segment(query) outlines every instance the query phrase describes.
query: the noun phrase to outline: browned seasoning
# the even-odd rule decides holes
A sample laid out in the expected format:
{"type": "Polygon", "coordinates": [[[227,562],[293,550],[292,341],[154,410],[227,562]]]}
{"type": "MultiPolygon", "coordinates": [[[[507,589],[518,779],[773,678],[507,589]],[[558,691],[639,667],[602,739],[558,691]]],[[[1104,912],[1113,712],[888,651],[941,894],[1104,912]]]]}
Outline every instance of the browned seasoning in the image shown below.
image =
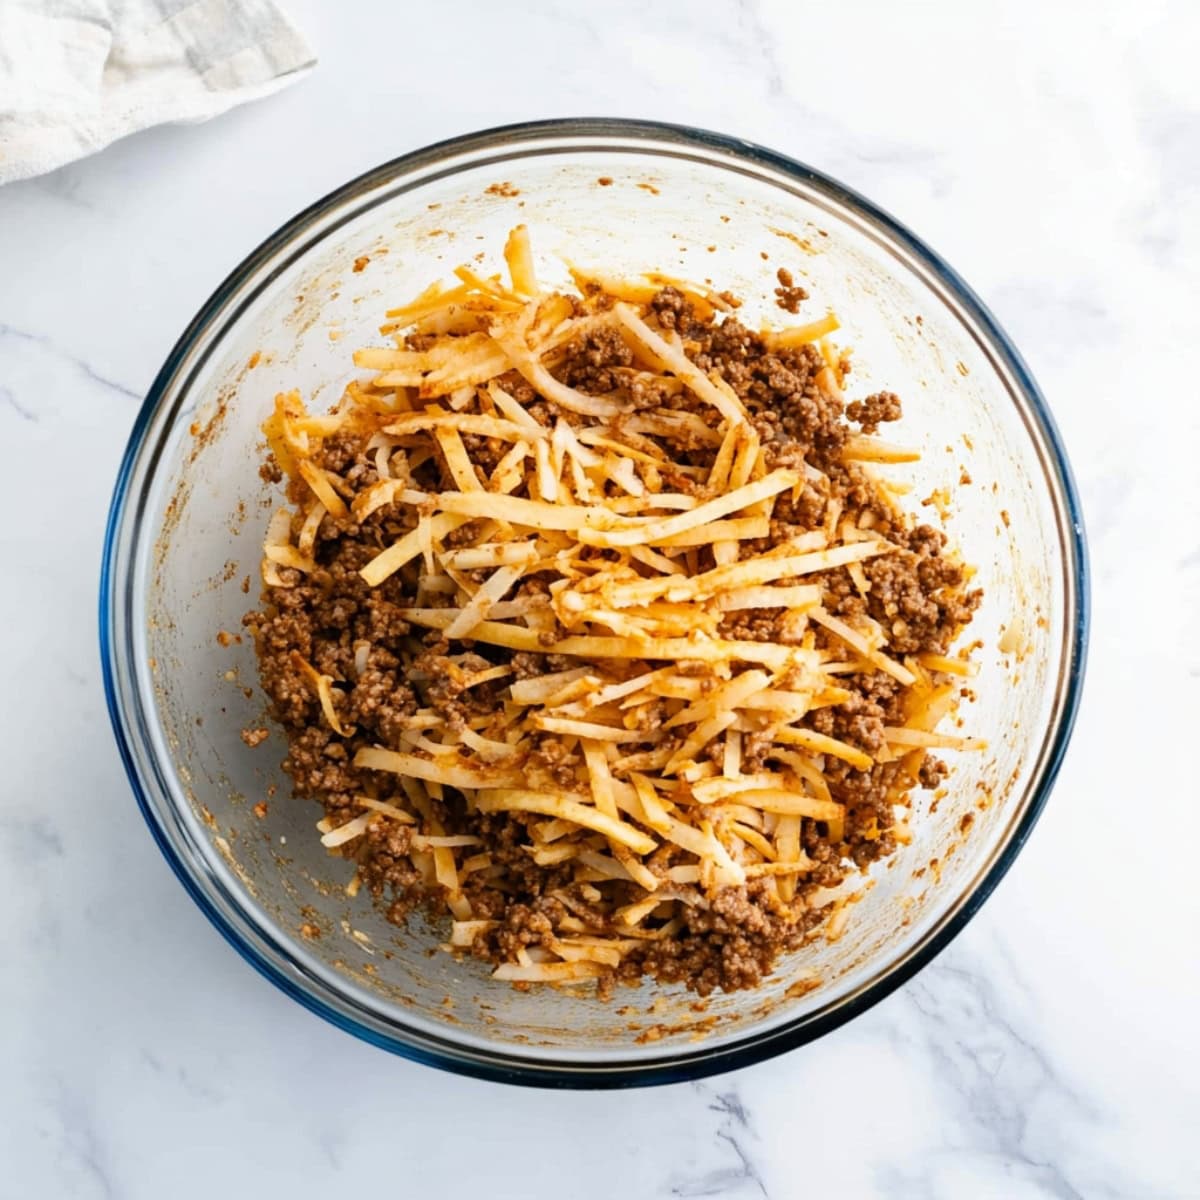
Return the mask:
{"type": "Polygon", "coordinates": [[[786,997],[794,999],[799,998],[821,987],[823,981],[817,976],[803,977],[792,984],[785,991],[786,997]]]}

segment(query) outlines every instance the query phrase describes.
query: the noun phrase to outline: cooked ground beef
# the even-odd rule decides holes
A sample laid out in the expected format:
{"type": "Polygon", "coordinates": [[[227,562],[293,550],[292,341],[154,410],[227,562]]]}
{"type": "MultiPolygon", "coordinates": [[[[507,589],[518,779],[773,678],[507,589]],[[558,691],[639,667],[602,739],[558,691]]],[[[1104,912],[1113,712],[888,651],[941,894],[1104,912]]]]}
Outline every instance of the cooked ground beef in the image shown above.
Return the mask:
{"type": "MultiPolygon", "coordinates": [[[[280,569],[280,586],[266,587],[261,608],[244,619],[255,636],[262,688],[290,743],[285,766],[298,797],[318,800],[336,825],[359,813],[358,795],[403,803],[405,793],[397,776],[355,768],[354,753],[363,746],[411,749],[417,709],[431,709],[459,731],[503,714],[506,686],[578,665],[573,658],[476,644],[464,657],[436,630],[415,629],[404,619],[404,607],[445,605],[445,595],[418,595],[416,563],[371,589],[358,573],[366,562],[417,525],[412,506],[386,504],[359,523],[324,517],[316,533],[311,573],[280,569]],[[304,664],[339,681],[335,709],[346,738],[328,727],[304,664]],[[493,666],[511,667],[511,677],[467,686],[466,679],[493,666]]],[[[823,524],[832,504],[840,514],[888,537],[901,549],[862,563],[866,594],[844,567],[821,575],[831,612],[846,618],[870,617],[887,629],[892,654],[944,653],[980,602],[957,560],[944,556],[945,537],[900,515],[861,468],[842,459],[850,421],[869,434],[902,415],[899,397],[883,391],[845,406],[817,381],[825,361],[812,345],[774,352],[734,316],[702,320],[679,289],[663,288],[650,307],[663,333],[682,338],[686,353],[703,372],[718,371],[745,405],[766,450],[766,466],[803,468],[810,478],[796,494],[783,493],[775,503],[768,538],[742,544],[742,554],[757,554],[823,524]]],[[[629,950],[607,986],[648,976],[706,993],[756,986],[781,954],[802,945],[829,914],[812,897],[895,849],[895,808],[913,786],[936,788],[947,774],[942,761],[916,753],[862,770],[828,756],[824,767],[833,798],[847,806],[844,836],[835,843],[825,822],[803,819],[801,844],[814,865],[794,902],[783,903],[767,877],[705,897],[695,886],[673,886],[669,894],[684,900],[677,930],[629,950]]],[[[519,950],[549,943],[567,915],[588,933],[612,933],[593,884],[575,882],[569,865],[538,866],[529,854],[531,817],[521,813],[473,813],[449,787],[425,816],[444,833],[477,837],[493,865],[464,876],[463,892],[475,917],[497,923],[477,937],[470,952],[489,961],[512,961],[519,950]]],[[[569,344],[554,367],[558,378],[581,391],[712,420],[711,410],[690,391],[636,369],[628,344],[610,328],[569,344]]],[[[413,827],[380,820],[341,850],[356,859],[368,888],[398,924],[418,903],[442,913],[446,897],[412,865],[413,827]]],[[[809,713],[803,725],[876,756],[884,748],[884,726],[904,722],[904,690],[884,672],[861,672],[840,677],[849,698],[809,713]]],[[[315,460],[358,492],[376,482],[374,457],[361,436],[346,432],[324,440],[315,460]]],[[[712,464],[713,445],[683,433],[657,442],[666,453],[661,476],[672,490],[694,493],[702,487],[688,469],[712,464]]],[[[536,735],[521,764],[531,787],[572,787],[576,780],[560,735],[536,735]]],[[[719,634],[744,641],[786,641],[784,613],[752,609],[726,613],[719,634]]],[[[750,732],[742,737],[742,764],[745,771],[779,769],[771,737],[750,732]]],[[[559,413],[514,372],[499,381],[545,426],[559,413]]],[[[413,469],[413,487],[434,491],[455,487],[447,464],[435,455],[413,469]]],[[[509,449],[500,441],[467,433],[463,444],[486,476],[509,449]]],[[[524,579],[514,598],[550,613],[546,580],[534,575],[524,579]]],[[[777,303],[792,313],[807,294],[780,269],[777,303]]],[[[664,701],[639,710],[638,728],[659,729],[671,714],[664,701]]],[[[681,852],[667,842],[647,863],[662,880],[681,852]]],[[[471,545],[484,522],[472,521],[447,536],[450,545],[471,545]]],[[[679,664],[679,673],[705,679],[704,664],[679,664]]],[[[640,898],[640,888],[616,882],[617,897],[640,898]]],[[[696,550],[700,570],[715,565],[707,546],[696,550]]],[[[725,749],[719,737],[706,751],[718,763],[725,749]]],[[[421,350],[431,339],[413,337],[407,347],[421,350]]],[[[261,742],[263,730],[244,734],[248,745],[261,742]]],[[[266,477],[283,477],[271,461],[266,477]]]]}
{"type": "Polygon", "coordinates": [[[849,420],[859,423],[863,432],[870,434],[877,432],[880,423],[898,421],[902,416],[902,405],[899,397],[891,392],[884,391],[873,394],[860,401],[852,401],[846,407],[846,414],[849,420]]]}
{"type": "Polygon", "coordinates": [[[808,292],[801,286],[795,285],[791,272],[784,268],[780,268],[777,272],[777,280],[779,285],[775,290],[776,302],[778,306],[785,311],[794,314],[798,312],[801,303],[808,298],[808,292]]]}

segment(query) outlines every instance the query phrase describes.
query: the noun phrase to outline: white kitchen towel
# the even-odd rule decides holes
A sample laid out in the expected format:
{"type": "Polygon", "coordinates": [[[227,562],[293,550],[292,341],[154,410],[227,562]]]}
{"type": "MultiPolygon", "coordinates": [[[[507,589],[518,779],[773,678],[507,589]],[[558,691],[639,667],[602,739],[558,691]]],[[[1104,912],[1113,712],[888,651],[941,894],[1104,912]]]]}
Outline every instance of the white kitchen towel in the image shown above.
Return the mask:
{"type": "Polygon", "coordinates": [[[123,136],[162,122],[205,120],[243,102],[269,94],[299,78],[316,63],[303,38],[270,0],[0,0],[0,183],[30,177],[96,151],[123,136]]]}

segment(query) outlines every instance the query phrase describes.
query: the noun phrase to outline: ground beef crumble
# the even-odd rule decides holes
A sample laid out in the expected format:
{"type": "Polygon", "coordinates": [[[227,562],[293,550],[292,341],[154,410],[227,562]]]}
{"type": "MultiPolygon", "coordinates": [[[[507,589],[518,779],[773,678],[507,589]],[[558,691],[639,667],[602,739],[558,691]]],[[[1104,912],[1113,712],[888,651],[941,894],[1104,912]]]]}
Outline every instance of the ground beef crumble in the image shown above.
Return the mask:
{"type": "MultiPolygon", "coordinates": [[[[417,524],[414,511],[389,503],[359,523],[324,517],[317,531],[310,574],[281,568],[279,585],[265,588],[261,607],[243,620],[255,638],[262,689],[289,742],[285,765],[297,796],[319,800],[334,825],[362,813],[355,797],[404,800],[397,776],[354,767],[359,747],[410,748],[417,708],[433,708],[454,729],[495,719],[498,737],[507,684],[579,665],[573,658],[475,644],[465,655],[437,633],[411,627],[401,610],[417,604],[417,571],[404,569],[374,589],[361,580],[360,567],[417,524]],[[350,735],[340,738],[325,721],[303,664],[337,680],[336,716],[350,735]],[[467,676],[506,665],[511,677],[466,687],[467,676]]],[[[886,390],[844,405],[817,382],[825,361],[813,345],[775,351],[733,315],[701,319],[680,290],[667,286],[655,296],[649,309],[663,335],[679,336],[696,367],[718,372],[743,402],[765,449],[767,467],[801,467],[809,478],[801,489],[776,500],[767,538],[743,544],[743,553],[758,553],[823,524],[833,504],[837,512],[890,538],[900,549],[862,563],[865,594],[843,567],[822,576],[834,614],[873,619],[887,630],[891,654],[945,653],[981,601],[940,532],[902,517],[863,470],[842,458],[852,421],[867,435],[902,415],[900,398],[886,390]]],[[[765,877],[683,904],[678,930],[629,951],[615,971],[615,982],[633,983],[644,975],[706,993],[756,986],[781,954],[803,945],[829,914],[813,897],[896,849],[896,809],[911,787],[936,788],[947,775],[944,762],[919,753],[876,763],[866,772],[827,756],[825,769],[833,797],[847,806],[843,839],[833,843],[827,824],[804,818],[800,840],[814,867],[793,903],[783,903],[765,877]]],[[[470,813],[458,794],[448,788],[426,816],[446,833],[477,837],[492,866],[464,876],[464,893],[476,918],[497,923],[478,937],[469,952],[494,963],[553,940],[557,924],[569,914],[586,932],[612,932],[589,884],[575,883],[567,865],[538,866],[529,854],[531,817],[522,813],[470,813]]],[[[557,378],[582,392],[616,397],[632,408],[713,415],[693,393],[637,369],[627,342],[609,328],[570,343],[554,365],[557,378]]],[[[413,827],[380,820],[339,852],[356,860],[365,885],[399,924],[417,904],[445,913],[445,896],[412,866],[413,827]]],[[[884,728],[904,721],[904,690],[886,673],[845,675],[848,700],[810,712],[804,725],[877,756],[884,746],[884,728]]],[[[358,492],[376,481],[374,460],[361,436],[342,433],[324,440],[315,460],[358,492]]],[[[576,783],[560,736],[547,733],[534,738],[521,765],[534,786],[568,787],[576,783]]],[[[682,436],[658,441],[664,453],[663,478],[679,492],[698,488],[690,468],[707,467],[715,450],[682,436]]],[[[719,635],[746,641],[784,641],[783,613],[752,609],[725,614],[719,635]]],[[[551,425],[559,413],[514,372],[500,381],[542,424],[551,425]]],[[[776,745],[767,737],[748,732],[741,745],[744,771],[773,770],[776,745]]],[[[509,447],[497,439],[466,434],[463,445],[485,473],[493,471],[509,447]]],[[[421,466],[413,484],[436,490],[454,487],[445,463],[433,457],[421,466]]],[[[781,309],[794,314],[808,293],[780,268],[775,296],[781,309]]],[[[549,605],[545,582],[535,575],[524,580],[516,598],[531,606],[549,605]]],[[[678,852],[667,843],[649,863],[663,879],[678,852]]],[[[641,713],[642,728],[658,728],[670,714],[663,703],[641,713]]],[[[449,537],[450,544],[470,545],[480,522],[471,522],[449,537]]],[[[250,728],[242,735],[249,746],[266,740],[266,729],[250,728]]],[[[282,479],[275,462],[267,463],[263,478],[282,479]]],[[[700,566],[712,565],[709,548],[699,549],[700,566]]],[[[709,748],[715,762],[724,748],[719,739],[709,748]]]]}
{"type": "Polygon", "coordinates": [[[902,405],[899,397],[891,392],[886,391],[873,394],[860,401],[851,401],[846,408],[846,414],[849,420],[859,423],[863,432],[868,434],[877,433],[880,423],[898,421],[902,416],[902,405]]]}
{"type": "Polygon", "coordinates": [[[801,286],[795,285],[792,273],[785,268],[780,268],[777,272],[777,280],[779,285],[775,290],[776,302],[779,308],[793,314],[798,313],[801,303],[808,298],[808,292],[801,286]]]}

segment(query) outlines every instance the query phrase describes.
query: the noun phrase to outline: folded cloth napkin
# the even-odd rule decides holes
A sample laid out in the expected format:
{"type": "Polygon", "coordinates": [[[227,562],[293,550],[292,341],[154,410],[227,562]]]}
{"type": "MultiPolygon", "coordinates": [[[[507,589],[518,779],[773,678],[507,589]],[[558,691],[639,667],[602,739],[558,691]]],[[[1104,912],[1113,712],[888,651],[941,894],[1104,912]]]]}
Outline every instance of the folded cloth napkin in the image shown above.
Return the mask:
{"type": "Polygon", "coordinates": [[[130,133],[163,122],[204,120],[243,102],[269,94],[302,77],[316,62],[302,37],[270,0],[0,0],[0,183],[33,176],[93,152],[130,133]]]}

